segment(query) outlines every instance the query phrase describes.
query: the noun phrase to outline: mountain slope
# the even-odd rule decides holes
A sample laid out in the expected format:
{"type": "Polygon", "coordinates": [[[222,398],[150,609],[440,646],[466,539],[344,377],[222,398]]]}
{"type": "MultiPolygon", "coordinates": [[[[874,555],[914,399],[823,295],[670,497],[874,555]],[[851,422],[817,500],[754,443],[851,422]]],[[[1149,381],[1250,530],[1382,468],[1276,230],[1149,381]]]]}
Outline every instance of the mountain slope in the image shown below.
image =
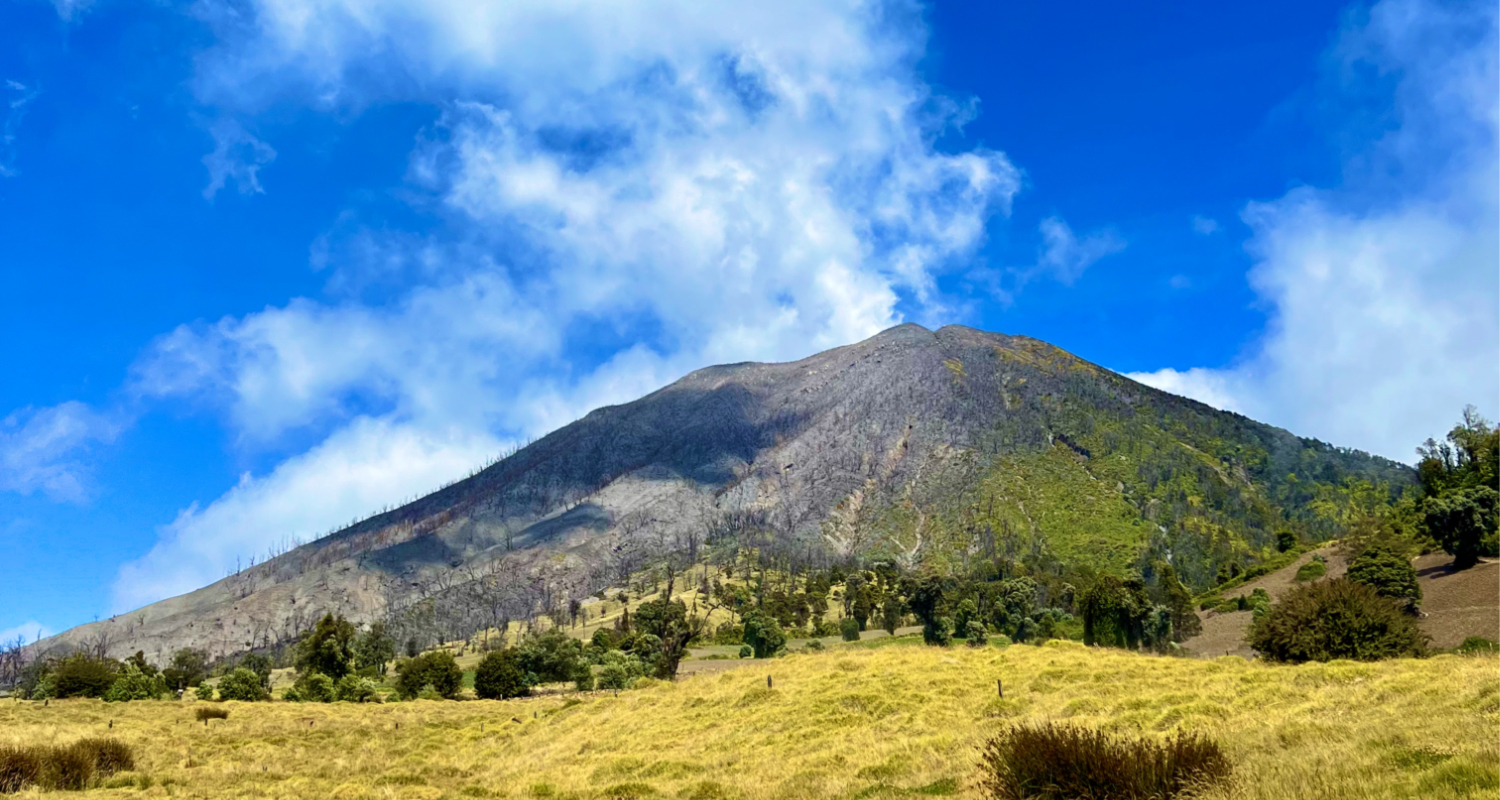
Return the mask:
{"type": "Polygon", "coordinates": [[[104,622],[82,626],[41,643],[163,655],[188,644],[222,654],[289,638],[326,610],[365,620],[397,610],[429,614],[434,633],[458,633],[478,615],[508,620],[548,610],[630,574],[652,560],[726,539],[802,559],[887,558],[909,565],[1003,558],[1121,572],[1170,557],[1185,581],[1204,586],[1222,563],[1247,561],[1265,553],[1283,527],[1315,541],[1334,535],[1353,480],[1401,487],[1413,481],[1413,471],[1397,463],[1337,448],[1144,386],[1039,341],[951,326],[935,331],[904,324],[865,341],[785,364],[746,363],[705,368],[635,402],[599,409],[466,480],[313,542],[210,586],[104,622]],[[445,612],[461,595],[468,618],[445,612]]]}

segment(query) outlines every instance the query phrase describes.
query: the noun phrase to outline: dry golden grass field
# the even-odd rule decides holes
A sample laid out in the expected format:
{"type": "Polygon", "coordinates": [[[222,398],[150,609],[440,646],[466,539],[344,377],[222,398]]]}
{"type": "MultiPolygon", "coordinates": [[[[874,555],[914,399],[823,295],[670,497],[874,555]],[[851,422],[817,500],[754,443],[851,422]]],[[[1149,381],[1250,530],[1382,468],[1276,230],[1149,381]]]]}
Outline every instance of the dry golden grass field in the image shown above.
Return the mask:
{"type": "Polygon", "coordinates": [[[65,743],[87,735],[114,734],[137,750],[137,772],[119,774],[88,794],[99,797],[364,798],[554,797],[559,798],[871,798],[945,795],[974,798],[977,748],[989,736],[1015,720],[1056,720],[1152,737],[1180,729],[1200,730],[1219,740],[1236,764],[1233,783],[1209,796],[1284,800],[1322,798],[1494,798],[1500,790],[1500,672],[1495,657],[1446,655],[1424,660],[1272,666],[1232,657],[1210,660],[1160,658],[1058,643],[1000,648],[853,647],[787,657],[717,674],[703,674],[618,694],[562,695],[512,701],[407,702],[378,705],[225,704],[231,717],[204,725],[193,720],[193,703],[0,702],[0,743],[65,743]]]}

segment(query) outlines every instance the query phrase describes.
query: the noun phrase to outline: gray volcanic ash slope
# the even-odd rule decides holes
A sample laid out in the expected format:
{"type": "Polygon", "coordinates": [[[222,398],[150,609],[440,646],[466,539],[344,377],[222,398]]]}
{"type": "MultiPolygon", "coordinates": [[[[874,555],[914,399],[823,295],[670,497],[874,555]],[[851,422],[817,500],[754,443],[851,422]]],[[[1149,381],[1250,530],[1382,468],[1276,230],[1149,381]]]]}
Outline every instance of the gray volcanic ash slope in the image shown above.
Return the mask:
{"type": "Polygon", "coordinates": [[[806,560],[877,557],[914,565],[936,554],[946,563],[1003,553],[1120,572],[1170,553],[1183,579],[1204,585],[1223,561],[1247,561],[1266,551],[1279,528],[1316,540],[1339,532],[1312,501],[1338,497],[1353,477],[1404,487],[1414,476],[1404,465],[1328,445],[1144,386],[1033,339],[949,326],[934,332],[908,323],[858,343],[785,364],[744,363],[705,368],[632,403],[599,409],[467,479],[198,590],[43,640],[43,652],[88,645],[117,655],[142,650],[159,660],[185,645],[225,654],[287,640],[328,610],[364,621],[413,611],[424,598],[453,598],[427,621],[434,635],[461,634],[490,619],[518,618],[564,605],[663,557],[696,557],[708,541],[738,541],[806,560]]]}

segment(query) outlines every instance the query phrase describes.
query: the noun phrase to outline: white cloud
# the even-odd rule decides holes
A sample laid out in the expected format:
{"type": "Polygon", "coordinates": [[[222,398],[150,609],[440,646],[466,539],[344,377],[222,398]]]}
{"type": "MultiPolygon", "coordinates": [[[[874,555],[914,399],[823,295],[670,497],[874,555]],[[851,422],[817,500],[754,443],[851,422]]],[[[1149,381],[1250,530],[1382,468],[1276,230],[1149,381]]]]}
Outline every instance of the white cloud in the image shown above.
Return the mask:
{"type": "MultiPolygon", "coordinates": [[[[132,374],[132,393],[147,397],[192,397],[222,410],[246,447],[299,430],[325,437],[319,445],[166,526],[150,555],[123,570],[115,588],[119,608],[187,590],[221,576],[226,565],[290,534],[307,535],[463,472],[509,441],[553,429],[600,405],[628,401],[706,363],[795,358],[855,340],[944,305],[936,278],[975,251],[993,214],[1007,214],[1021,175],[1002,153],[983,149],[940,153],[933,139],[972,116],[973,107],[933,97],[912,68],[924,44],[918,9],[849,2],[708,5],[692,3],[408,2],[393,0],[270,0],[248,4],[249,15],[212,19],[224,39],[202,58],[197,92],[232,118],[287,99],[342,113],[389,99],[432,103],[443,115],[412,152],[409,187],[449,219],[441,235],[373,234],[346,219],[314,248],[339,302],[299,299],[242,317],[182,326],[155,343],[132,374]],[[378,306],[357,300],[363,286],[395,287],[378,306]],[[589,332],[601,329],[623,344],[601,347],[589,332]]],[[[243,191],[259,191],[255,170],[272,155],[239,126],[218,132],[209,196],[233,176],[243,191]]],[[[1056,244],[1057,270],[1081,270],[1096,256],[1097,242],[1069,234],[1056,244]]]]}
{"type": "Polygon", "coordinates": [[[1414,0],[1387,0],[1373,7],[1364,26],[1347,31],[1336,52],[1338,71],[1352,80],[1372,70],[1395,79],[1393,127],[1350,160],[1345,185],[1332,189],[1299,188],[1272,202],[1248,204],[1242,216],[1254,233],[1247,247],[1256,261],[1250,283],[1272,311],[1268,329],[1245,361],[1221,370],[1162,371],[1136,378],[1169,384],[1208,403],[1222,402],[1299,433],[1411,462],[1416,444],[1453,426],[1464,404],[1475,403],[1492,418],[1500,391],[1500,287],[1497,283],[1500,237],[1497,231],[1497,123],[1495,10],[1490,4],[1440,5],[1414,0]]]}
{"type": "Polygon", "coordinates": [[[52,0],[56,12],[63,21],[71,21],[80,17],[93,6],[93,0],[52,0]]]}
{"type": "Polygon", "coordinates": [[[29,494],[40,491],[57,501],[81,502],[87,499],[86,470],[78,458],[93,442],[111,442],[121,429],[119,421],[80,402],[70,401],[55,406],[38,409],[29,407],[17,410],[0,420],[0,490],[29,494]]]}
{"type": "Polygon", "coordinates": [[[386,420],[359,418],[308,452],[283,462],[265,478],[243,475],[238,485],[204,508],[190,507],[160,531],[159,540],[147,555],[122,567],[113,588],[114,612],[118,613],[199,587],[223,577],[238,558],[264,552],[270,543],[292,537],[310,538],[364,516],[376,508],[438,488],[500,450],[501,442],[466,429],[424,430],[386,420]]]}
{"type": "Polygon", "coordinates": [[[1222,230],[1219,224],[1215,219],[1195,215],[1191,220],[1191,224],[1194,231],[1199,234],[1207,236],[1222,230]]]}
{"type": "Polygon", "coordinates": [[[1127,377],[1152,387],[1178,395],[1191,398],[1218,409],[1243,413],[1236,399],[1238,386],[1233,385],[1232,377],[1218,370],[1196,368],[1180,371],[1168,367],[1154,372],[1127,373],[1127,377]]]}
{"type": "Polygon", "coordinates": [[[49,628],[33,620],[29,620],[16,626],[0,631],[0,647],[14,643],[19,639],[29,644],[39,639],[51,636],[54,632],[49,628]]]}
{"type": "Polygon", "coordinates": [[[5,89],[13,95],[6,103],[6,110],[3,123],[0,127],[0,177],[13,177],[19,174],[14,165],[16,154],[15,143],[20,125],[28,107],[40,93],[40,89],[30,88],[21,82],[8,78],[5,82],[5,89]]]}
{"type": "Polygon", "coordinates": [[[1043,247],[1038,260],[1038,269],[1053,276],[1057,280],[1065,285],[1072,285],[1089,266],[1106,256],[1123,250],[1126,244],[1111,231],[1096,232],[1079,239],[1061,218],[1051,217],[1042,221],[1040,228],[1043,240],[1043,247]]]}
{"type": "Polygon", "coordinates": [[[201,159],[209,173],[209,181],[203,191],[204,198],[212,200],[228,181],[233,180],[240,194],[259,194],[264,192],[259,180],[259,169],[275,160],[276,152],[269,145],[244,130],[240,124],[231,120],[219,120],[209,127],[215,142],[215,149],[201,159]]]}

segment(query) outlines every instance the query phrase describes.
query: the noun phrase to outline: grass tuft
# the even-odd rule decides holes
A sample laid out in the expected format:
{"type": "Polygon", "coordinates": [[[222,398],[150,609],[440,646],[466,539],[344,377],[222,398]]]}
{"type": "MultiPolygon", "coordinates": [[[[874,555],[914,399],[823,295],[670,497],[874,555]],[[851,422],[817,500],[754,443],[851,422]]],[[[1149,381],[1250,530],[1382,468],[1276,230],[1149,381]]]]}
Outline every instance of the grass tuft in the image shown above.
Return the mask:
{"type": "Polygon", "coordinates": [[[1217,743],[1204,737],[1183,732],[1161,743],[1150,739],[1117,738],[1102,732],[1069,726],[1046,723],[1017,725],[992,739],[983,750],[980,789],[995,800],[1074,800],[1078,798],[1098,798],[1102,800],[1166,800],[1225,781],[1231,771],[1230,762],[1217,743]]]}
{"type": "Polygon", "coordinates": [[[229,718],[229,711],[223,708],[207,706],[200,706],[195,709],[195,720],[202,721],[213,719],[223,720],[229,718]]]}

